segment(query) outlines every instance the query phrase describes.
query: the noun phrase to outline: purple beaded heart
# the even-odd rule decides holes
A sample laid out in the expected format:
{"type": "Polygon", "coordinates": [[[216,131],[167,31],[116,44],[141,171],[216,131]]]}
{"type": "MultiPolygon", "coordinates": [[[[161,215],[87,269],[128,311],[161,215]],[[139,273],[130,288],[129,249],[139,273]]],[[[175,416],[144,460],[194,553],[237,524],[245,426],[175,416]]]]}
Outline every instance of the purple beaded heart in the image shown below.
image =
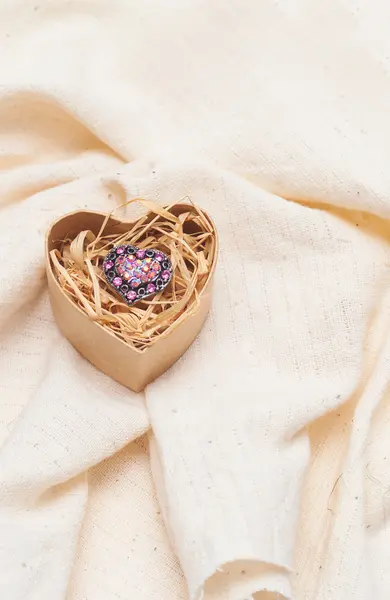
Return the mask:
{"type": "Polygon", "coordinates": [[[172,278],[172,266],[171,262],[166,254],[158,250],[150,249],[140,249],[132,245],[121,245],[113,248],[106,256],[103,263],[103,269],[106,279],[110,285],[124,300],[128,305],[132,305],[138,301],[154,294],[162,290],[168,285],[172,278]]]}

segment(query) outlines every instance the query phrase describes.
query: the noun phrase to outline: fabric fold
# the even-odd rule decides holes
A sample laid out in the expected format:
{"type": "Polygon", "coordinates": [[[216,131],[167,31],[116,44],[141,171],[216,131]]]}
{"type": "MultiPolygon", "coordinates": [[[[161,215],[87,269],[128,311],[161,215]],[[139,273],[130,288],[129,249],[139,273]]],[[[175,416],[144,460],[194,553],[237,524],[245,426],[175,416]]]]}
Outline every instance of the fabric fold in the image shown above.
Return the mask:
{"type": "MultiPolygon", "coordinates": [[[[88,495],[87,470],[144,433],[148,428],[149,424],[142,397],[132,393],[111,381],[81,359],[56,330],[53,322],[47,325],[52,329],[51,341],[41,359],[41,379],[36,391],[1,448],[0,475],[0,557],[1,569],[0,586],[1,596],[12,600],[63,598],[69,584],[88,495]],[[47,577],[47,573],[57,573],[55,577],[47,577]],[[85,386],[85,376],[90,382],[85,386]]],[[[47,311],[47,297],[43,307],[47,311]]]]}

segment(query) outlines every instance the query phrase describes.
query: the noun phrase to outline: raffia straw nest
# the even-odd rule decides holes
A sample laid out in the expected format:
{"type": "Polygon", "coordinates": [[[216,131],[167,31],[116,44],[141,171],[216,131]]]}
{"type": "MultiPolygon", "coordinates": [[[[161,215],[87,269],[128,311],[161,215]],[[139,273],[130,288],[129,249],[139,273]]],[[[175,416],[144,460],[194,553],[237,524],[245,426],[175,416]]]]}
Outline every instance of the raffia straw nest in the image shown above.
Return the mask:
{"type": "Polygon", "coordinates": [[[129,230],[124,234],[111,234],[106,225],[113,213],[107,216],[97,236],[91,231],[82,231],[75,237],[62,240],[57,249],[50,252],[54,272],[65,294],[84,312],[93,320],[112,332],[129,345],[142,351],[169,333],[185,319],[197,311],[200,293],[208,279],[214,260],[216,249],[216,235],[212,223],[197,205],[187,199],[183,209],[183,200],[164,208],[148,200],[136,198],[125,204],[139,203],[148,212],[129,224],[129,230]],[[171,284],[159,294],[139,302],[132,307],[127,306],[106,282],[102,269],[103,259],[113,246],[126,243],[136,245],[141,248],[149,247],[161,250],[170,257],[174,270],[171,284]]]}

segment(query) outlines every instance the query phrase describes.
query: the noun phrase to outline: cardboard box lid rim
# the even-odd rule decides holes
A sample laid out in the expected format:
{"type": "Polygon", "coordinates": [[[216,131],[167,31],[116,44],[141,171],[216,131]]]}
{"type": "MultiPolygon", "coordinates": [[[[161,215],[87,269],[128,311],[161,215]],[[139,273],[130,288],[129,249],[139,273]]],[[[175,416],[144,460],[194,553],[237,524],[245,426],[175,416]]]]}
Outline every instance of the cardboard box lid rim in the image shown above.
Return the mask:
{"type": "MultiPolygon", "coordinates": [[[[110,220],[116,221],[119,224],[133,224],[135,221],[126,220],[116,216],[99,211],[95,211],[86,209],[81,209],[66,213],[59,217],[51,223],[46,233],[45,240],[45,244],[47,249],[50,236],[55,226],[63,220],[76,215],[91,215],[103,217],[103,221],[108,216],[110,220]]],[[[202,209],[199,209],[209,222],[215,232],[216,246],[216,250],[210,274],[213,272],[215,266],[218,247],[218,236],[215,224],[213,220],[207,212],[202,209]]],[[[178,203],[172,208],[182,208],[187,210],[192,208],[191,204],[178,203]]],[[[167,208],[165,205],[163,208],[167,208]]]]}
{"type": "MultiPolygon", "coordinates": [[[[130,347],[131,349],[139,354],[143,354],[147,352],[149,348],[147,347],[141,350],[129,345],[108,329],[104,328],[101,324],[91,319],[65,294],[53,272],[49,250],[49,244],[50,236],[55,226],[61,221],[77,214],[89,214],[98,215],[106,218],[108,215],[99,211],[83,210],[77,210],[63,215],[51,223],[45,237],[45,256],[47,276],[54,285],[62,298],[78,311],[81,316],[91,322],[91,321],[114,339],[122,344],[126,347],[130,347]]],[[[218,239],[214,223],[210,216],[202,210],[202,212],[207,218],[214,229],[216,242],[215,251],[211,268],[208,274],[207,279],[199,294],[200,299],[204,295],[209,286],[216,267],[218,252],[219,248],[218,239]]],[[[111,219],[120,223],[134,223],[131,221],[127,221],[110,215],[111,219]]],[[[175,206],[181,207],[182,206],[188,209],[191,205],[180,204],[175,206]]],[[[189,318],[195,317],[198,311],[192,315],[189,318]]],[[[159,343],[158,339],[153,346],[159,343]]]]}

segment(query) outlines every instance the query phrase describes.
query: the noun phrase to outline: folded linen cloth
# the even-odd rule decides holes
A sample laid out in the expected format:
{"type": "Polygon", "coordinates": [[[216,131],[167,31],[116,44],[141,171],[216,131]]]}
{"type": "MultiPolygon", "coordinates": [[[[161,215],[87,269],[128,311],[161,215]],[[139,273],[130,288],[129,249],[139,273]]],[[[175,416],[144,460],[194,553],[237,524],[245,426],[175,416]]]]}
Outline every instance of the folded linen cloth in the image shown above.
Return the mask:
{"type": "Polygon", "coordinates": [[[390,148],[388,3],[254,0],[162,2],[138,0],[14,1],[0,5],[0,372],[2,445],[0,449],[0,597],[6,600],[230,600],[292,598],[299,600],[382,600],[390,591],[387,518],[389,501],[389,259],[390,177],[387,162],[390,148]],[[44,276],[43,237],[51,219],[78,208],[110,210],[132,196],[144,196],[165,203],[188,195],[211,213],[218,226],[221,248],[212,312],[200,336],[178,364],[139,395],[126,390],[87,364],[59,334],[51,314],[44,276]]]}

